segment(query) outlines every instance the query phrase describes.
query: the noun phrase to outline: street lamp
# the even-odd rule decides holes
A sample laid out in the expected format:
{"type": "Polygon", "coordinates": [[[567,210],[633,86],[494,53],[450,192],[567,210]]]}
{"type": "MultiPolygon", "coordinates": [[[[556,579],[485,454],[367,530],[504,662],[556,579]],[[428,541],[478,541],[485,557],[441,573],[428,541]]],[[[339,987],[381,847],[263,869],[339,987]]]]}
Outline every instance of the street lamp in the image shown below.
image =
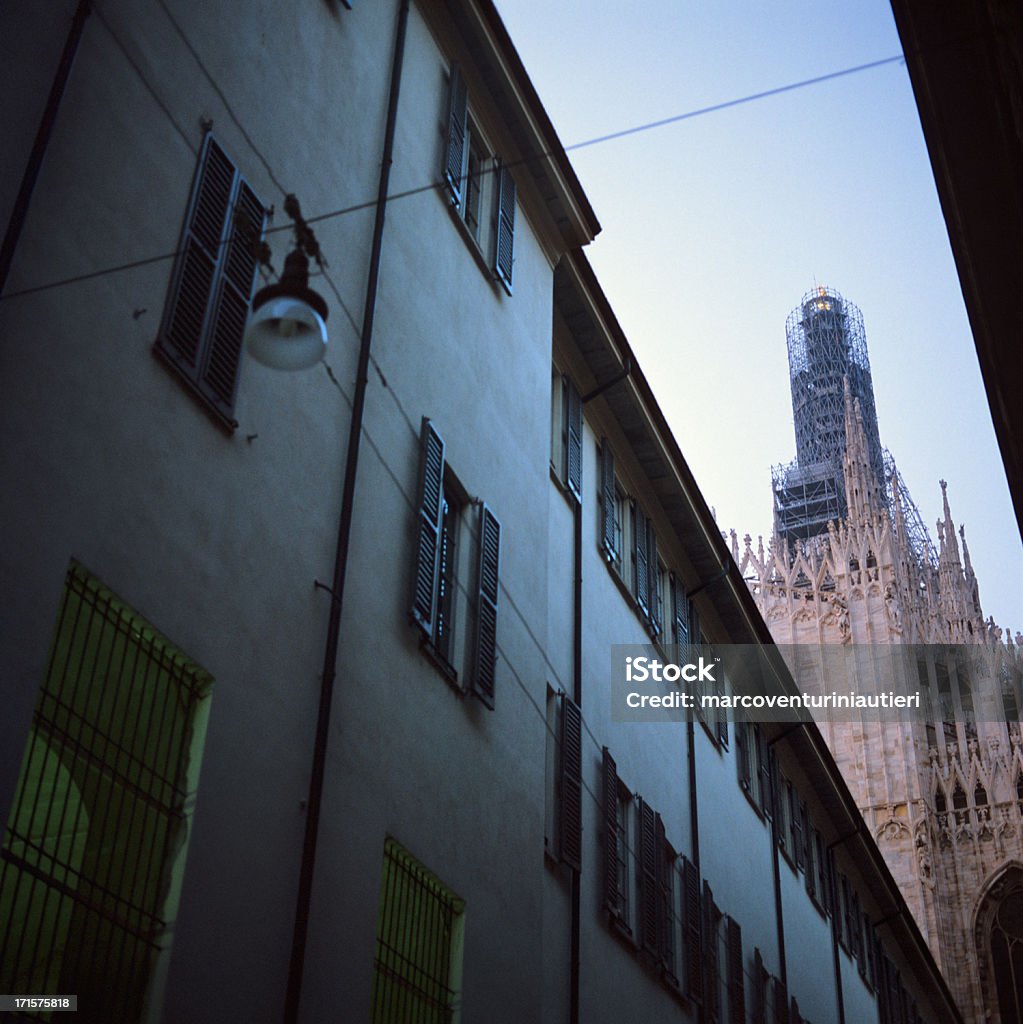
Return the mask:
{"type": "Polygon", "coordinates": [[[326,323],[328,308],[322,296],[308,286],[309,260],[310,255],[322,266],[319,246],[312,231],[302,218],[297,198],[289,194],[284,201],[284,210],[295,223],[295,248],[286,257],[284,270],[278,282],[265,286],[256,293],[252,302],[252,312],[245,331],[245,344],[254,359],[264,365],[280,370],[300,370],[315,366],[325,355],[328,337],[326,323]]]}

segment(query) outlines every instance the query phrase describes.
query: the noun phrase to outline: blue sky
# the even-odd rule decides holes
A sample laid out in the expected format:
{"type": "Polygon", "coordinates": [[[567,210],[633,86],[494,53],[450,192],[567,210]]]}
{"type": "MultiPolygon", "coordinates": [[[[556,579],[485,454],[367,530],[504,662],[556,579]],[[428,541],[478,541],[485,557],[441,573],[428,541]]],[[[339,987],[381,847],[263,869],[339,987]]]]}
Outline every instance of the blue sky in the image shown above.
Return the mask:
{"type": "MultiPolygon", "coordinates": [[[[768,535],[771,521],[770,466],[794,457],[784,319],[814,283],[834,287],[863,311],[883,445],[889,447],[932,534],[942,506],[938,480],[946,478],[954,520],[964,523],[986,616],[1023,631],[1023,546],[1014,519],[958,281],[906,69],[895,63],[580,150],[569,154],[604,228],[587,252],[722,529],[768,535]]],[[[564,145],[901,53],[900,43],[887,2],[648,2],[632,6],[600,0],[495,0],[564,145]]]]}

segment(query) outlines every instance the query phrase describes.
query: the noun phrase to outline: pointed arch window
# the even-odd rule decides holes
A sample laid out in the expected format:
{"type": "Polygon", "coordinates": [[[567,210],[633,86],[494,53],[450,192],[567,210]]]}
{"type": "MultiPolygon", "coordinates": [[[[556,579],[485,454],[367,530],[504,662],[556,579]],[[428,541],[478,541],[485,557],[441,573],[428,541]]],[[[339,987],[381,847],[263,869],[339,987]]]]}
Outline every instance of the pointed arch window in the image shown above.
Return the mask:
{"type": "Polygon", "coordinates": [[[1023,770],[1017,773],[1016,786],[1017,800],[1023,800],[1023,770]]]}
{"type": "Polygon", "coordinates": [[[935,808],[938,813],[945,813],[947,810],[947,803],[944,791],[942,789],[939,784],[935,794],[935,808]]]}
{"type": "Polygon", "coordinates": [[[978,780],[974,793],[974,802],[976,807],[984,806],[988,803],[987,798],[986,790],[981,781],[978,780]]]}
{"type": "Polygon", "coordinates": [[[959,810],[964,810],[967,806],[967,799],[961,783],[957,780],[952,796],[954,809],[959,810]]]}

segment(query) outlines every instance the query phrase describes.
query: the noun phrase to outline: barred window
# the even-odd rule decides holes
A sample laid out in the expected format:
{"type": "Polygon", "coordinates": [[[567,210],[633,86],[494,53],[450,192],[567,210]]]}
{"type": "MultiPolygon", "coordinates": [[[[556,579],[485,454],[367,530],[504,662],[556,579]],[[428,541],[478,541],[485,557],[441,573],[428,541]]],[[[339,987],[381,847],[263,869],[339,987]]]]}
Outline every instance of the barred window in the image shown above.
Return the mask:
{"type": "Polygon", "coordinates": [[[421,1024],[457,1024],[460,1018],[460,1000],[465,903],[394,840],[389,838],[385,844],[372,993],[372,1024],[390,1024],[395,1021],[415,1021],[421,1024]]]}
{"type": "MultiPolygon", "coordinates": [[[[93,1019],[117,1024],[142,1020],[156,961],[169,951],[169,915],[184,858],[212,678],[176,648],[76,562],[68,572],[46,676],[38,697],[0,860],[0,992],[75,992],[93,1019]]],[[[45,1019],[32,1014],[20,1019],[45,1019]]]]}

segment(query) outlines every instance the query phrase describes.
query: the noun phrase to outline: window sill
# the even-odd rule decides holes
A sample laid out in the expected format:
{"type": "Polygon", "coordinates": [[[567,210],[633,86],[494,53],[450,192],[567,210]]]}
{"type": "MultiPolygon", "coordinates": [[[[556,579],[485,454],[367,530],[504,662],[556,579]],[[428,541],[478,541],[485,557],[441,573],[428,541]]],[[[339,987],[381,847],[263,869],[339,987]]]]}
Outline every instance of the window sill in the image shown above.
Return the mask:
{"type": "Polygon", "coordinates": [[[481,273],[491,286],[497,295],[507,295],[506,289],[502,287],[495,273],[488,262],[479,240],[473,233],[462,217],[458,209],[451,201],[446,189],[442,187],[439,192],[448,212],[481,273]]]}
{"type": "Polygon", "coordinates": [[[581,500],[569,488],[561,477],[553,464],[549,464],[549,472],[551,481],[562,495],[568,504],[574,509],[581,504],[581,500]]]}
{"type": "Polygon", "coordinates": [[[423,637],[420,641],[420,649],[425,656],[458,694],[464,697],[466,692],[465,688],[461,685],[457,671],[450,663],[437,649],[431,641],[423,637]]]}

